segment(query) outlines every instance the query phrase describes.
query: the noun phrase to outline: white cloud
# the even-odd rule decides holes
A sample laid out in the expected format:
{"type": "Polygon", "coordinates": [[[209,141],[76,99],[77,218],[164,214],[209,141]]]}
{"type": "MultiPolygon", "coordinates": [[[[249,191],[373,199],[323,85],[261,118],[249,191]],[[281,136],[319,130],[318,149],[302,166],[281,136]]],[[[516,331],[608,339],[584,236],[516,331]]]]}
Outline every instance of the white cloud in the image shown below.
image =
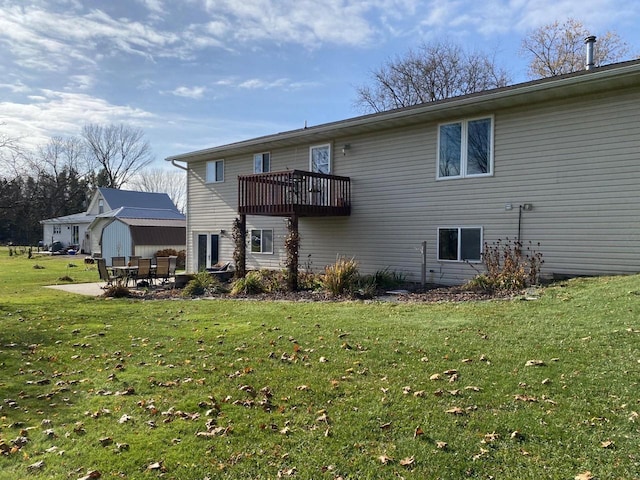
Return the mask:
{"type": "Polygon", "coordinates": [[[79,134],[83,125],[89,123],[99,123],[103,124],[118,123],[124,123],[140,127],[148,126],[154,123],[156,119],[154,115],[141,109],[122,105],[114,105],[102,99],[79,93],[71,93],[47,90],[41,90],[41,95],[29,97],[29,103],[6,102],[0,102],[0,122],[4,123],[3,133],[10,137],[20,137],[23,144],[29,147],[33,147],[43,144],[51,137],[56,135],[70,136],[79,134]]]}
{"type": "Polygon", "coordinates": [[[175,89],[171,92],[173,95],[195,99],[199,99],[203,97],[206,88],[201,86],[193,87],[180,86],[175,89]]]}

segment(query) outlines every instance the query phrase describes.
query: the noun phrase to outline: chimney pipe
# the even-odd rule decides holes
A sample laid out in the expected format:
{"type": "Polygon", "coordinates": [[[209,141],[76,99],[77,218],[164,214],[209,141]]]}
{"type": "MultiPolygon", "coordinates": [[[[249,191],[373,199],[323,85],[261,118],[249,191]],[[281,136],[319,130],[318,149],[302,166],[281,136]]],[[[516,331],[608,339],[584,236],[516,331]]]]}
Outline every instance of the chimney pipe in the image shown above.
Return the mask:
{"type": "Polygon", "coordinates": [[[596,36],[592,35],[585,38],[585,44],[587,45],[586,58],[586,70],[591,70],[594,66],[594,47],[596,40],[596,36]]]}

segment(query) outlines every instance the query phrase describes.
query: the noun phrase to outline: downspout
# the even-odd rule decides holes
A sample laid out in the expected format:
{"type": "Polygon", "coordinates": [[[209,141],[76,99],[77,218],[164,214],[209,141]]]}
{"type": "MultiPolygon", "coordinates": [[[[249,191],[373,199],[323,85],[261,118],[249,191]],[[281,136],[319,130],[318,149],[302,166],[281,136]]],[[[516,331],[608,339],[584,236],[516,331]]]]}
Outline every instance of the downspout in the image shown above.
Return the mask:
{"type": "Polygon", "coordinates": [[[182,165],[177,164],[175,159],[171,159],[170,161],[173,166],[183,170],[186,171],[188,171],[188,168],[182,165]]]}

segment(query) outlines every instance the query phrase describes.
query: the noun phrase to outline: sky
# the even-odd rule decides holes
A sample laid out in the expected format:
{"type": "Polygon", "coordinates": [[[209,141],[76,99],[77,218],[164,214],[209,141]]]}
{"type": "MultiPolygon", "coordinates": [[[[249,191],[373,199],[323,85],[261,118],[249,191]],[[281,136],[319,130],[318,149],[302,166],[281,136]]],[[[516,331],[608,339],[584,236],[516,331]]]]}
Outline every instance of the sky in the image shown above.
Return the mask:
{"type": "Polygon", "coordinates": [[[422,44],[444,40],[491,54],[509,72],[513,83],[526,81],[526,59],[519,54],[522,38],[534,28],[569,18],[580,20],[596,36],[610,30],[619,34],[636,57],[640,51],[640,2],[634,0],[110,0],[0,0],[0,136],[16,138],[29,149],[46,143],[51,136],[79,136],[84,124],[123,124],[142,129],[157,159],[153,166],[170,168],[164,159],[169,156],[309,126],[350,118],[362,113],[355,105],[357,87],[368,83],[372,70],[422,44]]]}

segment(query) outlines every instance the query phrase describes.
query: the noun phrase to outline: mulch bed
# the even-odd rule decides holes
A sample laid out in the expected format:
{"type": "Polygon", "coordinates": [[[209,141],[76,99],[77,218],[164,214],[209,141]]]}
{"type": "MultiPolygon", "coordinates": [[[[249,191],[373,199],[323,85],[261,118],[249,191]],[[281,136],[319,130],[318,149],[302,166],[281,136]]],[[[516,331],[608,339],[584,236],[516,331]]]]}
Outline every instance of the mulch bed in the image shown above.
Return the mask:
{"type": "MultiPolygon", "coordinates": [[[[196,298],[237,299],[261,301],[327,302],[356,301],[381,301],[415,303],[458,302],[514,299],[523,297],[525,292],[521,291],[477,292],[465,290],[460,287],[440,287],[427,288],[425,291],[410,291],[402,292],[398,291],[388,292],[382,291],[372,298],[360,298],[356,296],[333,296],[326,292],[305,291],[291,292],[276,292],[270,293],[237,295],[223,294],[206,295],[202,297],[192,297],[196,298]]],[[[181,289],[162,288],[164,289],[136,290],[131,291],[131,297],[148,300],[159,299],[183,298],[181,289]]]]}

